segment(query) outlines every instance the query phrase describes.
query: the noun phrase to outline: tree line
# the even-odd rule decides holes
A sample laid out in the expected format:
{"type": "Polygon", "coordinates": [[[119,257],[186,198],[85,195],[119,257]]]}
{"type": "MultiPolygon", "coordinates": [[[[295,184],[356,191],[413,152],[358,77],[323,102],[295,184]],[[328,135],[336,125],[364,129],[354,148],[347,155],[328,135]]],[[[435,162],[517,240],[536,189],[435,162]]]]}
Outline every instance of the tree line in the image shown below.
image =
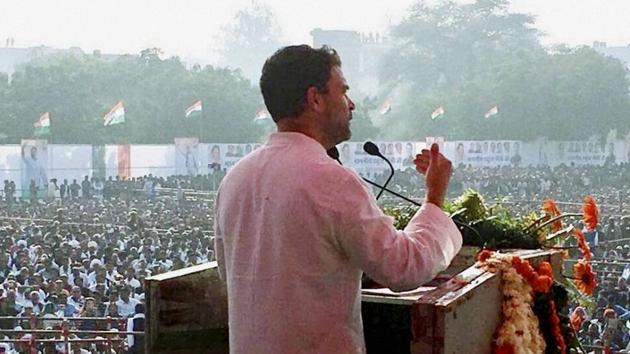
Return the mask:
{"type": "MultiPolygon", "coordinates": [[[[389,38],[391,48],[377,65],[380,87],[377,98],[353,89],[352,98],[357,104],[352,123],[353,139],[420,140],[425,136],[442,136],[450,140],[483,139],[507,139],[530,140],[542,136],[557,140],[583,139],[596,134],[603,138],[612,128],[625,135],[630,129],[630,108],[628,70],[618,59],[607,57],[588,47],[543,46],[533,16],[510,12],[508,0],[479,0],[466,4],[445,0],[436,3],[420,0],[413,5],[401,22],[391,27],[389,38]],[[380,116],[378,106],[386,98],[393,102],[389,114],[380,116]],[[499,114],[485,120],[484,113],[496,104],[499,114]],[[431,121],[431,112],[441,105],[446,113],[431,121]]],[[[19,68],[9,81],[6,75],[0,76],[0,143],[14,143],[33,134],[33,124],[42,112],[51,112],[51,140],[55,143],[171,143],[174,137],[195,136],[206,142],[261,142],[274,127],[271,121],[255,122],[252,117],[264,106],[257,85],[251,83],[255,68],[235,69],[209,66],[188,68],[176,57],[161,60],[159,49],[151,48],[140,53],[109,59],[92,55],[41,58],[19,68]],[[120,99],[125,103],[127,123],[104,128],[101,117],[120,99]],[[198,119],[184,120],[184,110],[197,99],[203,100],[203,115],[198,119]]],[[[254,3],[255,10],[239,12],[225,36],[224,63],[260,62],[282,43],[281,32],[270,9],[259,10],[254,3]]]]}

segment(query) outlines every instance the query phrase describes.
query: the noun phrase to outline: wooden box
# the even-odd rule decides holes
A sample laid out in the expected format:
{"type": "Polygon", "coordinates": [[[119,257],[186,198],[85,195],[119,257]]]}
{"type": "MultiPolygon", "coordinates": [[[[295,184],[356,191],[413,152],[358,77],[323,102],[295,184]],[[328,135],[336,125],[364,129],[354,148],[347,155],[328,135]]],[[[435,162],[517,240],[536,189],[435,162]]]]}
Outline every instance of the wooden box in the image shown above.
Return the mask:
{"type": "Polygon", "coordinates": [[[220,279],[216,262],[200,265],[147,278],[146,283],[146,352],[153,354],[205,354],[228,353],[228,334],[227,295],[225,283],[220,279]]]}

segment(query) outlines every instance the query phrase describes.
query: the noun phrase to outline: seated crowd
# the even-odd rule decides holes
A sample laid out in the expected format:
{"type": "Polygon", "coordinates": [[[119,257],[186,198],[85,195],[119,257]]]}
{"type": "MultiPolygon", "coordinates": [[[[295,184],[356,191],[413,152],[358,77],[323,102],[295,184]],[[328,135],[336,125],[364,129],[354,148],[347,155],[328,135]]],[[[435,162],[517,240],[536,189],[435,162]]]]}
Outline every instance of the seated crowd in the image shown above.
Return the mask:
{"type": "MultiPolygon", "coordinates": [[[[205,192],[215,190],[224,174],[211,174],[192,177],[179,176],[161,177],[146,176],[128,180],[87,178],[81,183],[55,183],[31,198],[19,199],[11,181],[6,181],[0,209],[0,275],[0,316],[77,317],[97,317],[132,318],[142,311],[145,294],[144,279],[148,276],[213,260],[212,237],[212,193],[205,192]]],[[[589,240],[594,254],[594,266],[599,278],[595,307],[573,306],[571,317],[582,319],[576,327],[582,344],[595,346],[611,345],[619,350],[627,347],[630,342],[630,245],[623,240],[630,238],[630,220],[625,192],[630,190],[630,164],[611,166],[508,167],[476,168],[461,165],[455,169],[449,197],[456,197],[469,187],[480,191],[490,204],[498,200],[509,204],[516,215],[538,209],[543,199],[554,198],[565,211],[578,211],[583,197],[589,194],[594,196],[600,207],[600,226],[595,237],[589,240]]],[[[419,197],[423,192],[419,175],[409,169],[397,172],[388,187],[404,195],[419,197]]],[[[73,321],[69,325],[77,329],[124,329],[126,321],[95,322],[90,321],[73,321]]],[[[32,321],[1,319],[0,328],[30,328],[32,321]]],[[[370,176],[378,184],[383,184],[389,173],[370,176]]],[[[60,322],[42,321],[47,328],[59,328],[60,322]]],[[[7,343],[0,344],[13,350],[18,348],[7,343]]],[[[386,196],[382,201],[386,203],[394,197],[386,196]]],[[[60,347],[55,353],[64,353],[60,347]]]]}
{"type": "MultiPolygon", "coordinates": [[[[211,223],[210,200],[195,199],[181,203],[175,198],[145,198],[144,191],[134,195],[130,189],[123,195],[103,197],[92,194],[61,200],[57,198],[36,198],[35,204],[31,200],[3,199],[0,203],[0,315],[0,329],[60,329],[63,323],[54,318],[79,318],[68,322],[69,330],[130,330],[131,320],[143,315],[145,298],[144,279],[149,276],[213,260],[212,241],[209,232],[211,223]],[[80,320],[80,318],[104,318],[110,316],[113,320],[80,320]],[[36,317],[35,321],[31,319],[7,319],[6,316],[21,317],[36,317]]],[[[3,343],[1,337],[30,339],[30,335],[22,333],[14,335],[0,335],[0,353],[25,352],[24,344],[3,343]]],[[[44,353],[66,353],[63,343],[38,345],[44,353]]],[[[130,345],[134,335],[116,353],[141,352],[136,337],[135,346],[130,345]]],[[[103,345],[89,344],[76,344],[89,352],[100,353],[103,345]]],[[[95,336],[78,334],[78,338],[95,336]]]]}

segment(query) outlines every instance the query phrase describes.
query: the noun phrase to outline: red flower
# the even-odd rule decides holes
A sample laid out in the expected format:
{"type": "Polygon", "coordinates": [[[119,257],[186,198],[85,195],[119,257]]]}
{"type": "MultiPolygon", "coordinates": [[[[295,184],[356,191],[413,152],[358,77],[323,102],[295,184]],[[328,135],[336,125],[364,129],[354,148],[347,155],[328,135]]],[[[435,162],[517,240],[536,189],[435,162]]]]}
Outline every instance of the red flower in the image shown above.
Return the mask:
{"type": "Polygon", "coordinates": [[[589,195],[584,198],[584,202],[582,207],[583,219],[588,231],[592,231],[596,229],[598,222],[598,210],[597,206],[593,197],[589,195]]]}
{"type": "Polygon", "coordinates": [[[593,272],[591,265],[588,261],[582,259],[574,264],[573,271],[574,282],[577,288],[583,293],[591,296],[596,286],[596,273],[593,272]]]}
{"type": "Polygon", "coordinates": [[[484,262],[492,256],[492,251],[485,249],[478,254],[477,260],[480,262],[484,262]]]}
{"type": "Polygon", "coordinates": [[[495,346],[494,354],[514,354],[514,349],[512,345],[507,343],[500,346],[496,347],[495,346]]]}
{"type": "MultiPolygon", "coordinates": [[[[557,216],[561,215],[561,212],[553,199],[548,199],[543,201],[542,208],[545,213],[549,218],[553,218],[557,216]]],[[[558,219],[551,224],[552,226],[552,230],[554,231],[558,231],[562,228],[562,224],[561,219],[558,219]]]]}

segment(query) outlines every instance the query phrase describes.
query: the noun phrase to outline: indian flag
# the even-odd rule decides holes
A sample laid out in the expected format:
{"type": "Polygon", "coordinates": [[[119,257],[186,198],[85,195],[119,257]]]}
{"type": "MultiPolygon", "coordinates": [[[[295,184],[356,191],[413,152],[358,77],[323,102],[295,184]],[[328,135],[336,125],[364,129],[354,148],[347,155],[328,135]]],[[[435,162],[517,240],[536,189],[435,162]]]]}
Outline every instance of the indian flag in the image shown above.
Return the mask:
{"type": "Polygon", "coordinates": [[[190,118],[200,116],[202,112],[202,100],[197,100],[190,106],[185,110],[185,118],[190,118]]]}
{"type": "Polygon", "coordinates": [[[50,132],[50,113],[48,112],[44,112],[40,117],[34,124],[35,130],[35,135],[42,135],[49,134],[50,132]]]}
{"type": "Polygon", "coordinates": [[[265,120],[266,119],[270,119],[271,117],[271,116],[267,109],[263,108],[256,113],[254,120],[256,122],[261,122],[265,120]]]}
{"type": "Polygon", "coordinates": [[[485,118],[489,118],[490,117],[498,114],[498,107],[495,105],[494,104],[485,114],[485,118]]]}
{"type": "Polygon", "coordinates": [[[433,111],[431,115],[431,119],[434,120],[444,115],[445,113],[445,112],[442,106],[439,106],[433,111]]]}
{"type": "Polygon", "coordinates": [[[385,100],[381,106],[379,112],[382,115],[388,114],[391,110],[391,104],[390,100],[385,100]]]}
{"type": "Polygon", "coordinates": [[[118,124],[125,123],[125,112],[124,108],[123,101],[120,101],[114,105],[110,111],[103,117],[104,126],[108,126],[118,124]]]}

